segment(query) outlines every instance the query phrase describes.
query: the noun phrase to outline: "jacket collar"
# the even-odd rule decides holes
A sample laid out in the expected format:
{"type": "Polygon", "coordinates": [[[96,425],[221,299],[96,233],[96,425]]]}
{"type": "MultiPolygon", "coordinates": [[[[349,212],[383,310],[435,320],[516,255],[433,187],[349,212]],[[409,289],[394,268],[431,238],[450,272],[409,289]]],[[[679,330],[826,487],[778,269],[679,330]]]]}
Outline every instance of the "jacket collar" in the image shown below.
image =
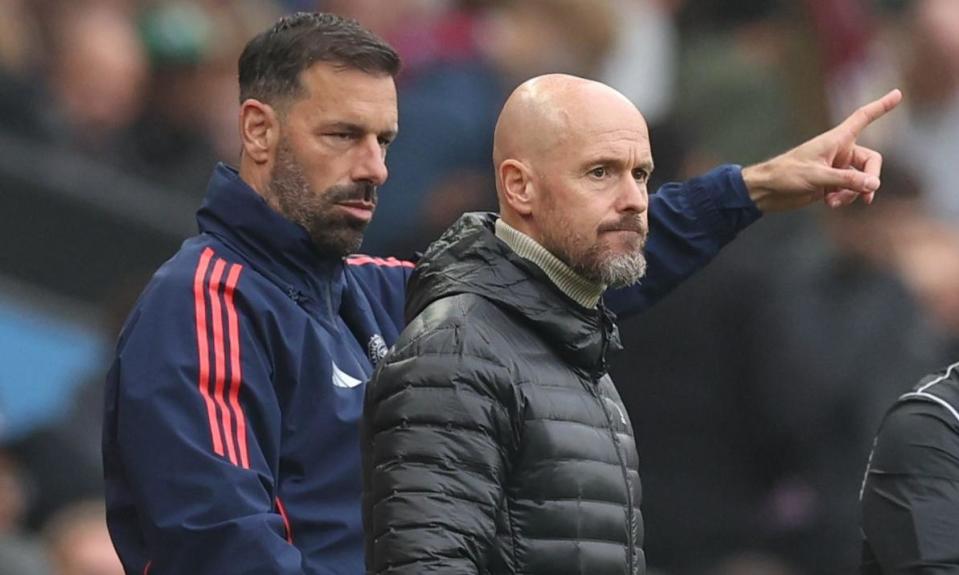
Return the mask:
{"type": "Polygon", "coordinates": [[[245,256],[253,267],[277,283],[296,301],[309,297],[330,298],[329,303],[333,310],[338,309],[344,282],[343,259],[323,256],[317,252],[307,231],[273,210],[260,195],[241,179],[237,170],[220,162],[211,176],[206,196],[196,216],[200,232],[212,234],[245,256]]]}
{"type": "Polygon", "coordinates": [[[605,285],[593,282],[581,276],[566,264],[531,237],[507,224],[503,219],[499,218],[495,223],[495,236],[507,244],[517,255],[536,264],[562,292],[584,307],[589,308],[596,308],[606,289],[605,285]]]}
{"type": "Polygon", "coordinates": [[[606,373],[606,351],[621,349],[613,314],[600,302],[599,307],[590,309],[580,305],[559,289],[539,267],[518,255],[493,233],[497,214],[470,213],[463,216],[429,248],[418,264],[408,284],[406,314],[408,322],[433,301],[460,293],[471,293],[482,297],[506,309],[518,320],[528,324],[575,368],[593,377],[606,373]]]}

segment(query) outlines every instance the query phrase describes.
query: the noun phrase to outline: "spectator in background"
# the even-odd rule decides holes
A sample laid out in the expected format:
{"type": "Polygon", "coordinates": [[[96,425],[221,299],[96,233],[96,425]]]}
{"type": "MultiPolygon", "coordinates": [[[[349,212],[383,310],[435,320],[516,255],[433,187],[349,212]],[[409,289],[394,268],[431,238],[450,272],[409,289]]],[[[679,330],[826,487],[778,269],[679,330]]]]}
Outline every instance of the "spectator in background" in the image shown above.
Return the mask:
{"type": "Polygon", "coordinates": [[[38,28],[35,20],[24,0],[1,0],[0,5],[0,129],[7,134],[13,134],[37,139],[43,133],[40,120],[39,91],[36,85],[40,83],[38,68],[40,64],[40,42],[38,28]]]}
{"type": "Polygon", "coordinates": [[[0,449],[0,575],[51,575],[40,543],[21,528],[22,517],[28,505],[28,486],[24,483],[22,474],[18,464],[4,449],[0,449]]]}
{"type": "Polygon", "coordinates": [[[51,575],[123,575],[124,571],[111,542],[105,521],[105,506],[101,500],[78,501],[63,508],[54,515],[44,527],[44,536],[53,567],[51,575]]]}
{"type": "Polygon", "coordinates": [[[642,110],[653,132],[660,123],[665,121],[673,110],[673,102],[676,95],[677,70],[679,58],[679,37],[669,2],[662,0],[615,0],[612,5],[615,28],[612,35],[613,43],[602,65],[600,79],[621,92],[642,110]]]}
{"type": "MultiPolygon", "coordinates": [[[[104,384],[102,366],[108,359],[103,357],[91,373],[75,373],[70,395],[66,398],[62,416],[37,427],[24,436],[8,443],[7,450],[20,469],[20,475],[29,487],[29,495],[21,521],[30,530],[37,530],[61,509],[80,501],[103,496],[102,423],[104,399],[104,384]]],[[[151,275],[142,269],[139,273],[130,272],[124,280],[111,287],[109,294],[101,301],[99,321],[96,327],[104,342],[113,342],[118,335],[127,315],[151,275]]]]}
{"type": "Polygon", "coordinates": [[[50,36],[53,42],[49,58],[49,87],[52,106],[48,110],[46,132],[50,141],[101,159],[114,165],[122,165],[131,127],[141,110],[149,71],[147,59],[137,29],[127,13],[106,3],[76,2],[56,11],[50,36]]]}
{"type": "Polygon", "coordinates": [[[886,228],[887,235],[898,231],[898,236],[890,241],[893,268],[912,292],[926,313],[929,323],[949,342],[953,358],[959,353],[959,292],[956,288],[959,283],[959,234],[954,225],[929,214],[924,210],[913,210],[902,215],[902,219],[886,228]]]}
{"type": "Polygon", "coordinates": [[[504,77],[507,86],[514,86],[531,76],[559,71],[584,77],[596,75],[603,67],[615,42],[618,31],[614,4],[609,0],[586,3],[575,0],[510,0],[502,3],[494,3],[486,18],[482,45],[486,55],[504,77]]]}
{"type": "Polygon", "coordinates": [[[234,98],[211,98],[204,88],[218,77],[212,73],[214,48],[221,39],[220,29],[226,23],[218,21],[205,5],[198,3],[156,3],[138,16],[143,46],[150,63],[151,73],[142,111],[130,137],[132,149],[125,167],[148,180],[159,183],[170,193],[191,194],[208,175],[208,166],[217,159],[206,129],[207,118],[219,116],[212,113],[214,104],[235,120],[238,109],[234,98]]]}
{"type": "Polygon", "coordinates": [[[811,135],[817,131],[806,127],[802,131],[796,126],[809,117],[803,102],[790,98],[794,61],[789,57],[788,44],[795,34],[794,22],[775,0],[748,0],[732,4],[716,0],[691,2],[678,16],[684,24],[683,48],[678,73],[678,98],[675,105],[676,118],[685,137],[685,173],[697,173],[705,166],[713,165],[717,158],[734,157],[745,163],[762,161],[771,149],[783,149],[798,138],[811,135]]]}
{"type": "Polygon", "coordinates": [[[945,353],[940,362],[959,354],[959,277],[959,233],[953,224],[929,212],[926,196],[928,191],[922,186],[925,181],[918,174],[914,164],[907,170],[903,159],[893,158],[886,170],[890,186],[880,209],[864,214],[852,209],[850,215],[855,214],[859,224],[849,227],[860,230],[854,237],[836,230],[834,235],[847,238],[849,249],[885,273],[892,275],[909,293],[909,298],[922,313],[926,325],[941,343],[945,353]]]}
{"type": "Polygon", "coordinates": [[[906,4],[904,9],[890,15],[895,25],[896,38],[906,40],[897,44],[901,51],[896,55],[902,63],[903,80],[911,94],[907,120],[900,123],[895,140],[895,151],[914,167],[926,193],[924,199],[928,212],[954,226],[959,219],[959,195],[956,191],[956,180],[953,165],[959,154],[959,3],[952,0],[914,0],[906,4]]]}
{"type": "Polygon", "coordinates": [[[269,3],[223,3],[176,2],[154,4],[137,16],[142,40],[151,65],[150,86],[140,115],[133,130],[126,167],[134,173],[164,186],[170,193],[193,194],[207,180],[209,164],[235,156],[235,132],[238,113],[235,60],[245,41],[263,23],[275,20],[281,13],[269,3]]]}
{"type": "Polygon", "coordinates": [[[953,225],[959,216],[959,197],[956,193],[951,164],[959,152],[959,13],[959,4],[949,0],[891,0],[830,2],[826,0],[805,0],[816,8],[817,16],[815,30],[824,48],[823,67],[836,73],[838,77],[827,77],[824,82],[836,115],[860,94],[891,82],[904,84],[910,96],[905,113],[887,127],[890,151],[914,167],[925,193],[922,202],[928,214],[953,225]]]}
{"type": "Polygon", "coordinates": [[[0,4],[0,69],[6,74],[14,76],[27,75],[30,71],[30,66],[37,66],[36,56],[33,52],[36,42],[36,32],[34,23],[24,4],[24,0],[2,0],[0,4]]]}

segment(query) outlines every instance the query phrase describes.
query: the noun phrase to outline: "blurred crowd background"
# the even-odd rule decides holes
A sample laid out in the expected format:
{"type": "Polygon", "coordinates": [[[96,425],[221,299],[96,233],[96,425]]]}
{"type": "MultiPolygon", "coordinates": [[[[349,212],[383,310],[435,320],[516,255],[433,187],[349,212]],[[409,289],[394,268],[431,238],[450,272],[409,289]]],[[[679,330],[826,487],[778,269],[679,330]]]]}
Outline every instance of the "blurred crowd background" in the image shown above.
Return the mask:
{"type": "Polygon", "coordinates": [[[351,15],[395,45],[406,63],[399,80],[401,132],[388,157],[391,175],[363,250],[371,254],[412,257],[463,211],[495,207],[490,164],[492,127],[504,96],[524,78],[558,70],[606,81],[633,99],[649,121],[656,168],[653,184],[690,177],[722,162],[747,164],[765,159],[832,125],[860,104],[898,86],[905,91],[904,106],[869,130],[867,144],[885,153],[883,187],[873,206],[766,216],[708,267],[647,314],[621,324],[628,352],[615,359],[614,375],[630,410],[640,447],[649,562],[657,575],[805,575],[855,572],[858,559],[858,490],[873,435],[885,407],[923,374],[959,358],[959,200],[953,171],[959,161],[959,1],[945,0],[0,0],[0,575],[107,575],[121,572],[104,529],[99,452],[101,389],[111,347],[128,308],[150,274],[194,230],[193,215],[215,161],[238,161],[236,59],[245,41],[288,11],[321,9],[351,15]]]}

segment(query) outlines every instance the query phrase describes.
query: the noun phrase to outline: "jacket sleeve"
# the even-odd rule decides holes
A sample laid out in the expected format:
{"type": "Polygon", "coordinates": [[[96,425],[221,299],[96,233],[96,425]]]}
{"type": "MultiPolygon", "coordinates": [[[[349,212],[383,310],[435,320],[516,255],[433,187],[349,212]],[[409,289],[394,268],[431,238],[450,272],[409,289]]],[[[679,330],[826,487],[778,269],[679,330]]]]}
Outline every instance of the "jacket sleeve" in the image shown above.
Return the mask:
{"type": "Polygon", "coordinates": [[[214,257],[201,272],[158,277],[142,298],[119,341],[117,356],[108,379],[104,447],[108,516],[112,536],[128,572],[144,573],[147,564],[151,575],[192,573],[205,574],[302,574],[300,552],[289,542],[274,483],[279,455],[279,410],[271,381],[270,356],[255,325],[263,319],[243,294],[243,268],[214,257]]]}
{"type": "Polygon", "coordinates": [[[508,378],[507,370],[491,357],[451,348],[460,336],[453,328],[429,333],[422,340],[393,351],[368,384],[364,417],[364,512],[367,572],[418,575],[426,573],[487,573],[488,552],[496,534],[496,515],[501,502],[506,466],[515,443],[510,405],[516,404],[506,386],[499,384],[508,378]]]}
{"type": "Polygon", "coordinates": [[[702,176],[680,183],[666,184],[650,197],[649,216],[649,236],[646,247],[647,270],[644,278],[635,286],[607,291],[605,297],[606,305],[621,318],[647,309],[681,282],[712,260],[723,246],[736,237],[739,232],[758,219],[761,213],[749,197],[739,166],[725,165],[714,169],[702,176]]]}
{"type": "Polygon", "coordinates": [[[890,575],[922,575],[959,574],[959,419],[944,406],[930,401],[912,401],[896,405],[887,416],[879,432],[864,482],[862,496],[862,526],[866,542],[864,552],[864,572],[879,572],[890,575]]]}

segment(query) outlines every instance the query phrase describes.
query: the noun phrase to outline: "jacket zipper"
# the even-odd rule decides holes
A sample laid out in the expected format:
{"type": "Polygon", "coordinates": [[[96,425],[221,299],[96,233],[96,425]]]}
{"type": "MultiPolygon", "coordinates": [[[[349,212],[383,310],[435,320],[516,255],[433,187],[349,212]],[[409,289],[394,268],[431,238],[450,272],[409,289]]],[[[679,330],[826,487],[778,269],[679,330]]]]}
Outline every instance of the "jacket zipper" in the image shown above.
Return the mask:
{"type": "MultiPolygon", "coordinates": [[[[336,322],[333,308],[331,290],[328,285],[323,291],[322,289],[324,302],[326,306],[326,311],[330,320],[329,322],[333,330],[339,333],[340,329],[336,322]]],[[[286,290],[286,294],[289,298],[291,300],[298,305],[302,305],[303,301],[310,299],[293,286],[288,286],[286,290]]]]}
{"type": "Polygon", "coordinates": [[[601,371],[593,376],[594,385],[590,386],[594,396],[600,404],[607,422],[616,453],[620,463],[620,468],[623,476],[626,493],[627,513],[626,519],[627,537],[627,573],[633,574],[634,570],[633,562],[635,547],[633,527],[635,511],[632,500],[632,492],[628,476],[628,467],[621,448],[621,443],[615,430],[615,425],[611,414],[606,404],[606,400],[599,392],[598,384],[607,371],[607,362],[606,355],[609,344],[609,338],[612,328],[612,324],[601,302],[600,309],[602,324],[602,344],[601,371]]]}

